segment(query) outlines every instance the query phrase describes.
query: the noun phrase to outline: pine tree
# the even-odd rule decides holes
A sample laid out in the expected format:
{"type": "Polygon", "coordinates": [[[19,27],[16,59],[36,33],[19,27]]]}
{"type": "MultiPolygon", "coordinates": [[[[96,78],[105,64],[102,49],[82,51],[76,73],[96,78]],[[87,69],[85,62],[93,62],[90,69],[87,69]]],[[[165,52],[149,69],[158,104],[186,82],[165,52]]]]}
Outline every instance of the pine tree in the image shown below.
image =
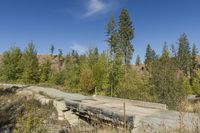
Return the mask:
{"type": "Polygon", "coordinates": [[[161,58],[170,58],[170,52],[169,52],[167,44],[165,43],[163,47],[162,55],[161,58]]]}
{"type": "Polygon", "coordinates": [[[20,49],[16,47],[11,48],[10,50],[3,53],[2,63],[1,70],[1,79],[5,81],[16,81],[20,79],[21,77],[22,72],[23,70],[23,66],[21,65],[22,61],[21,59],[22,55],[22,53],[20,49]]]}
{"type": "Polygon", "coordinates": [[[152,60],[152,50],[150,44],[148,44],[146,50],[145,58],[145,62],[144,62],[146,65],[150,63],[152,60]]]}
{"type": "Polygon", "coordinates": [[[146,50],[145,59],[145,63],[144,61],[145,65],[149,66],[147,65],[149,65],[158,58],[157,57],[157,56],[154,50],[152,49],[150,44],[148,44],[146,50]]]}
{"type": "Polygon", "coordinates": [[[111,17],[107,25],[106,24],[107,41],[109,48],[109,64],[111,65],[108,65],[109,80],[110,88],[110,95],[112,96],[114,92],[114,96],[115,95],[117,87],[118,87],[120,80],[122,80],[123,71],[122,70],[122,62],[123,64],[122,59],[123,61],[122,55],[122,51],[119,38],[119,34],[117,30],[117,25],[116,27],[114,16],[111,16],[111,17]]]}
{"type": "Polygon", "coordinates": [[[32,43],[34,42],[30,42],[25,50],[23,54],[23,62],[24,68],[22,76],[22,81],[25,83],[38,83],[39,79],[39,71],[38,73],[39,68],[38,64],[37,51],[34,44],[32,43]]]}
{"type": "Polygon", "coordinates": [[[88,57],[89,65],[91,68],[96,64],[99,58],[99,55],[98,48],[90,48],[88,53],[88,57]]]}
{"type": "Polygon", "coordinates": [[[197,68],[198,62],[197,61],[197,57],[198,51],[195,44],[193,44],[191,56],[191,62],[192,60],[191,67],[191,72],[193,73],[197,68]]]}
{"type": "Polygon", "coordinates": [[[54,45],[51,45],[51,49],[50,47],[51,52],[51,56],[53,56],[55,48],[54,45]]]}
{"type": "Polygon", "coordinates": [[[141,65],[141,60],[139,55],[137,55],[136,62],[135,64],[138,66],[141,65]]]}
{"type": "Polygon", "coordinates": [[[112,58],[113,61],[115,59],[113,59],[115,56],[117,47],[119,47],[119,37],[116,27],[114,15],[113,17],[112,15],[107,25],[106,26],[107,42],[110,48],[110,54],[112,58]]]}
{"type": "Polygon", "coordinates": [[[59,69],[60,72],[61,70],[62,65],[63,67],[64,58],[63,57],[63,53],[62,49],[58,49],[59,52],[58,55],[59,69]]]}
{"type": "Polygon", "coordinates": [[[120,42],[121,47],[124,60],[125,65],[130,64],[134,50],[132,42],[131,42],[134,37],[134,31],[135,29],[133,27],[133,23],[130,17],[127,9],[122,9],[121,13],[119,17],[119,32],[118,30],[119,34],[120,42]]]}
{"type": "Polygon", "coordinates": [[[171,46],[171,52],[173,57],[176,57],[177,55],[177,50],[173,44],[171,46]]]}
{"type": "Polygon", "coordinates": [[[120,88],[121,90],[123,79],[124,81],[125,71],[124,73],[125,66],[123,64],[123,60],[122,62],[123,58],[122,53],[120,48],[117,47],[116,51],[116,55],[115,59],[113,63],[113,65],[109,66],[111,67],[109,68],[113,70],[109,72],[113,72],[109,74],[110,82],[112,90],[111,91],[112,95],[110,96],[115,95],[115,97],[117,92],[120,88]]]}
{"type": "Polygon", "coordinates": [[[59,51],[58,56],[60,60],[63,56],[63,52],[62,49],[58,49],[58,53],[59,51]]]}
{"type": "Polygon", "coordinates": [[[178,44],[179,45],[177,59],[178,57],[178,61],[179,67],[188,77],[190,74],[191,58],[190,49],[189,42],[185,33],[184,33],[180,36],[178,44]]]}

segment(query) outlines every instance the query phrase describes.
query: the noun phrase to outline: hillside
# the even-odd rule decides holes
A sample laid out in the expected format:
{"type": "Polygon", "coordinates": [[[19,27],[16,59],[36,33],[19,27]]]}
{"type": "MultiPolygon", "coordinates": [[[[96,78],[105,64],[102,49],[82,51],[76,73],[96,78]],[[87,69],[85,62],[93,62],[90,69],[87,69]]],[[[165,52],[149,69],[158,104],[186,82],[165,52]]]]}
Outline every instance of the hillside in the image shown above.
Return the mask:
{"type": "MultiPolygon", "coordinates": [[[[41,54],[37,55],[39,63],[40,66],[45,60],[49,60],[50,61],[52,65],[51,66],[52,69],[56,71],[59,71],[59,59],[57,55],[53,55],[53,56],[46,54],[41,54]]],[[[140,74],[144,74],[146,73],[146,69],[144,64],[142,64],[138,66],[134,64],[130,65],[132,66],[133,70],[135,70],[140,74]]],[[[198,64],[200,64],[200,54],[199,56],[198,54],[197,59],[198,64]]],[[[2,54],[0,54],[0,65],[2,62],[2,54]]]]}

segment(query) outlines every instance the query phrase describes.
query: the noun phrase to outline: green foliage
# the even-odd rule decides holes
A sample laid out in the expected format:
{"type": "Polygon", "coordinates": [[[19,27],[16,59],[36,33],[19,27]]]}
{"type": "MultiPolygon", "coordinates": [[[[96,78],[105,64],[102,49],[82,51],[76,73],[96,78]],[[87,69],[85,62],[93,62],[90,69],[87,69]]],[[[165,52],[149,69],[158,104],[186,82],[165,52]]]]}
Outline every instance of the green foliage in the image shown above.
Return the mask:
{"type": "Polygon", "coordinates": [[[151,63],[157,59],[157,56],[154,50],[152,49],[150,44],[148,44],[146,50],[145,59],[144,64],[145,62],[145,65],[149,66],[151,63]]]}
{"type": "Polygon", "coordinates": [[[93,75],[95,87],[96,88],[98,92],[108,87],[108,70],[107,72],[108,62],[107,63],[108,58],[107,55],[104,53],[102,53],[99,58],[97,62],[93,67],[92,69],[93,71],[93,75]]]}
{"type": "Polygon", "coordinates": [[[87,65],[89,64],[86,64],[82,66],[82,68],[80,78],[80,86],[83,91],[90,94],[94,94],[95,83],[94,82],[93,77],[93,73],[89,66],[87,65]]]}
{"type": "Polygon", "coordinates": [[[165,42],[163,49],[161,58],[165,58],[164,59],[170,58],[170,52],[169,52],[167,44],[165,42]]]}
{"type": "Polygon", "coordinates": [[[114,95],[116,95],[116,90],[119,86],[119,84],[122,80],[124,77],[122,65],[123,61],[122,43],[121,45],[120,40],[119,32],[116,27],[114,16],[111,16],[111,17],[107,25],[107,42],[110,49],[109,48],[110,52],[109,52],[110,54],[108,59],[108,64],[107,69],[108,67],[108,72],[109,84],[110,92],[109,92],[111,96],[114,95]]]}
{"type": "Polygon", "coordinates": [[[63,57],[63,53],[62,49],[58,49],[58,53],[59,51],[58,55],[58,59],[59,67],[59,71],[61,71],[61,67],[63,66],[64,58],[63,57]]]}
{"type": "Polygon", "coordinates": [[[50,73],[49,81],[48,82],[52,84],[63,86],[65,83],[65,74],[64,70],[58,72],[56,71],[52,71],[54,72],[50,73]]]}
{"type": "Polygon", "coordinates": [[[22,81],[25,83],[38,83],[39,79],[39,68],[37,55],[37,51],[34,44],[32,43],[34,42],[30,42],[25,50],[23,54],[22,61],[23,59],[23,66],[24,68],[22,76],[22,81]]]}
{"type": "Polygon", "coordinates": [[[189,78],[185,76],[181,76],[180,80],[182,84],[182,86],[186,95],[190,95],[193,94],[193,89],[190,82],[191,82],[190,78],[189,78]]]}
{"type": "Polygon", "coordinates": [[[138,66],[141,65],[141,60],[139,55],[137,55],[135,64],[138,66]]]}
{"type": "Polygon", "coordinates": [[[108,44],[110,49],[110,54],[112,59],[114,58],[118,48],[119,48],[119,35],[116,28],[115,20],[114,16],[111,16],[111,17],[107,25],[106,25],[107,41],[108,44]]]}
{"type": "Polygon", "coordinates": [[[177,55],[179,67],[186,75],[190,75],[191,58],[190,49],[189,42],[187,38],[187,35],[184,33],[180,36],[178,44],[179,46],[178,51],[178,55],[177,55]]]}
{"type": "Polygon", "coordinates": [[[94,94],[96,88],[98,94],[102,93],[105,88],[108,88],[108,57],[106,53],[104,51],[102,54],[97,56],[96,54],[92,54],[90,53],[86,62],[82,63],[81,68],[80,86],[82,90],[84,90],[89,93],[92,94],[94,94]],[[98,57],[98,59],[96,58],[94,57],[98,57]]]}
{"type": "Polygon", "coordinates": [[[196,94],[200,94],[200,69],[198,69],[195,73],[194,77],[192,79],[192,88],[194,93],[196,94]]]}
{"type": "Polygon", "coordinates": [[[176,62],[175,62],[169,58],[168,54],[167,50],[166,52],[163,53],[161,58],[153,63],[151,69],[151,82],[154,87],[154,94],[157,98],[157,102],[163,103],[167,104],[169,108],[175,108],[176,106],[182,99],[185,95],[184,90],[182,87],[182,85],[177,75],[177,71],[178,69],[176,66],[176,62]]]}
{"type": "Polygon", "coordinates": [[[51,50],[51,56],[53,56],[55,48],[54,45],[51,45],[50,52],[51,50]]]}
{"type": "Polygon", "coordinates": [[[80,64],[79,56],[77,52],[73,50],[72,53],[66,56],[64,67],[64,72],[63,72],[65,75],[65,86],[68,88],[74,89],[78,89],[79,87],[80,75],[81,71],[80,64]]]}
{"type": "Polygon", "coordinates": [[[1,80],[8,82],[9,81],[16,81],[20,79],[22,74],[23,69],[21,57],[22,57],[22,54],[20,49],[16,47],[11,48],[10,50],[3,53],[3,56],[1,68],[1,80]]]}
{"type": "Polygon", "coordinates": [[[121,88],[117,90],[117,97],[133,99],[138,100],[150,101],[154,101],[154,96],[152,92],[152,87],[150,83],[150,78],[149,76],[145,74],[143,75],[141,74],[137,71],[130,67],[128,67],[122,83],[121,86],[121,88]]]}
{"type": "Polygon", "coordinates": [[[193,76],[195,71],[197,70],[197,64],[198,66],[197,57],[198,51],[195,44],[193,44],[191,56],[191,75],[193,76]]]}
{"type": "Polygon", "coordinates": [[[122,52],[124,59],[124,63],[127,64],[125,65],[130,64],[132,57],[132,55],[134,51],[133,45],[132,45],[131,41],[134,37],[134,30],[135,30],[133,26],[133,23],[130,17],[127,9],[122,9],[121,13],[119,17],[119,31],[118,29],[119,34],[120,44],[122,46],[120,46],[122,50],[122,52]]]}
{"type": "MultiPolygon", "coordinates": [[[[147,66],[147,72],[145,69],[139,70],[132,68],[131,61],[134,50],[132,42],[135,30],[127,9],[123,9],[119,17],[118,25],[116,24],[114,16],[111,16],[106,27],[106,40],[110,51],[100,53],[97,47],[89,49],[87,54],[83,55],[80,55],[74,50],[64,57],[62,49],[58,49],[59,54],[56,56],[59,58],[51,58],[51,60],[45,60],[39,64],[38,62],[37,51],[33,43],[29,43],[23,54],[19,48],[13,48],[3,53],[2,63],[0,69],[0,81],[11,82],[21,81],[27,84],[40,83],[49,83],[64,86],[71,91],[76,92],[83,92],[89,94],[94,94],[96,88],[98,94],[105,95],[115,96],[119,97],[149,101],[154,101],[167,104],[170,108],[174,108],[186,94],[200,94],[200,70],[198,70],[198,65],[197,58],[198,50],[194,44],[191,52],[190,49],[190,45],[188,40],[186,34],[182,34],[179,39],[178,46],[178,52],[173,44],[170,53],[166,44],[166,42],[161,55],[160,58],[152,48],[150,44],[147,45],[144,64],[147,66]],[[56,59],[58,69],[54,69],[55,60],[52,59],[56,59]]],[[[135,62],[139,69],[141,62],[140,55],[138,55],[135,62]]],[[[51,57],[54,53],[54,46],[51,44],[51,57]]]]}
{"type": "Polygon", "coordinates": [[[52,75],[51,63],[49,59],[47,59],[41,64],[39,72],[40,74],[40,82],[44,83],[49,81],[50,79],[51,73],[52,75]]]}
{"type": "Polygon", "coordinates": [[[172,44],[171,47],[171,52],[173,57],[177,57],[177,51],[176,47],[172,44]]]}
{"type": "Polygon", "coordinates": [[[117,92],[116,91],[121,88],[121,85],[123,81],[124,77],[125,72],[124,74],[125,67],[122,63],[122,54],[121,56],[120,52],[117,51],[117,53],[114,61],[111,61],[112,64],[108,63],[110,64],[108,67],[109,71],[108,69],[109,73],[109,80],[111,92],[111,97],[113,94],[115,97],[117,92]]]}
{"type": "Polygon", "coordinates": [[[91,69],[98,61],[99,57],[99,55],[98,48],[90,48],[88,52],[88,62],[91,69]]]}

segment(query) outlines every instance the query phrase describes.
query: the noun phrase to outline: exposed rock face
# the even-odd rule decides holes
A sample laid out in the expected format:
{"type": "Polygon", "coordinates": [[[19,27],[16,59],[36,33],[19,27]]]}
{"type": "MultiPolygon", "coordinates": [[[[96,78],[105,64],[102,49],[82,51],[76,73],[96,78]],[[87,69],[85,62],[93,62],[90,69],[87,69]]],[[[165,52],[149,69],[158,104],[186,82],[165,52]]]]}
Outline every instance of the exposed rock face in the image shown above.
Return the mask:
{"type": "Polygon", "coordinates": [[[52,98],[48,96],[44,96],[46,95],[42,92],[38,91],[39,92],[35,91],[33,91],[26,89],[28,90],[23,90],[22,92],[22,90],[17,92],[17,95],[25,96],[30,98],[31,97],[32,97],[37,100],[43,105],[46,105],[50,103],[53,103],[53,105],[55,108],[58,114],[58,118],[57,119],[62,121],[67,120],[71,126],[75,126],[78,125],[78,116],[74,114],[73,113],[73,112],[67,109],[64,101],[62,98],[52,98]]]}
{"type": "MultiPolygon", "coordinates": [[[[144,132],[141,130],[145,129],[145,131],[156,132],[163,124],[165,128],[176,129],[179,124],[180,117],[181,113],[176,111],[170,111],[166,109],[166,105],[161,104],[144,102],[124,99],[105,97],[98,96],[94,97],[89,96],[85,96],[78,94],[66,93],[56,89],[34,86],[22,86],[17,89],[16,84],[14,88],[9,85],[5,85],[11,88],[11,90],[4,89],[4,94],[7,94],[9,92],[17,91],[17,95],[24,97],[27,99],[31,97],[35,99],[43,105],[51,103],[55,107],[57,114],[56,119],[63,122],[63,125],[51,125],[54,126],[58,126],[64,132],[77,132],[74,130],[80,131],[78,127],[80,127],[80,123],[83,123],[84,127],[81,131],[94,131],[93,124],[91,123],[89,124],[79,118],[79,116],[85,118],[90,121],[91,119],[103,121],[103,123],[109,121],[113,124],[114,123],[121,124],[123,127],[123,118],[124,110],[123,103],[126,102],[126,126],[132,129],[133,132],[144,132]]],[[[193,127],[192,122],[193,119],[198,117],[198,114],[194,113],[185,113],[186,117],[182,118],[183,123],[192,130],[193,127]]],[[[9,131],[10,127],[9,123],[8,123],[5,131],[9,131]]],[[[14,109],[11,105],[8,109],[14,109]]],[[[0,128],[2,129],[2,125],[0,128]]]]}

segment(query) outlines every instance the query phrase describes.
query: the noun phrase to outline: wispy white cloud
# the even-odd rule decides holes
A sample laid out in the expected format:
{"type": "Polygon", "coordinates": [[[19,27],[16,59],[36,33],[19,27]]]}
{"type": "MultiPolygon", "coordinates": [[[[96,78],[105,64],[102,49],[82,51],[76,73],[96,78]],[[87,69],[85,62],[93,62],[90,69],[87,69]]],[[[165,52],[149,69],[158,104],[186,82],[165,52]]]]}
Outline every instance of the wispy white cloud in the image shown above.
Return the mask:
{"type": "Polygon", "coordinates": [[[89,0],[89,5],[88,3],[87,12],[82,16],[85,17],[86,17],[94,15],[94,14],[99,12],[103,10],[106,6],[102,1],[98,0],[89,0]]]}
{"type": "Polygon", "coordinates": [[[128,1],[126,0],[83,0],[78,2],[81,2],[75,6],[69,6],[62,8],[59,9],[59,12],[62,13],[67,13],[74,17],[79,18],[87,18],[92,16],[96,16],[96,15],[108,13],[110,11],[114,12],[116,10],[120,8],[124,2],[124,1],[128,1]]]}
{"type": "Polygon", "coordinates": [[[85,17],[83,18],[87,17],[95,15],[95,14],[109,11],[111,8],[112,10],[111,6],[113,5],[113,1],[112,0],[110,1],[104,2],[106,1],[100,0],[89,0],[87,7],[87,11],[84,13],[82,17],[85,17]]]}
{"type": "Polygon", "coordinates": [[[84,46],[77,43],[75,43],[70,47],[72,50],[76,50],[79,54],[85,54],[88,48],[84,46]]]}

